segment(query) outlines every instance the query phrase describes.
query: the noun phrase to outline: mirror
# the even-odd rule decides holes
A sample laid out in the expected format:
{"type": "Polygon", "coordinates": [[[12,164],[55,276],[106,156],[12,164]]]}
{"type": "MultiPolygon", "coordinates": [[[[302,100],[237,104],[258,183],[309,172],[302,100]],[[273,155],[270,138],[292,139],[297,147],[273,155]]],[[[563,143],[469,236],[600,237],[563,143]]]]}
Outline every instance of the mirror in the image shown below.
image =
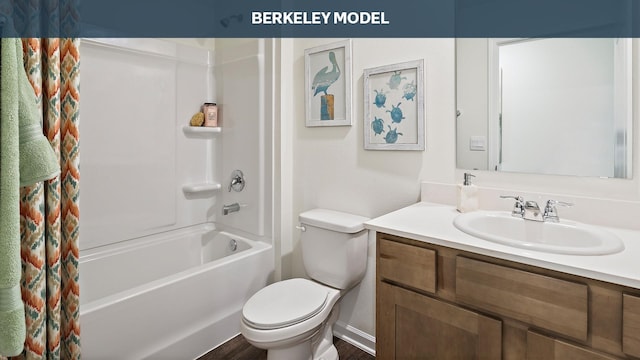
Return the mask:
{"type": "Polygon", "coordinates": [[[551,38],[533,39],[498,39],[456,38],[457,167],[462,169],[617,178],[631,178],[632,101],[631,39],[598,38],[594,39],[551,38]]]}

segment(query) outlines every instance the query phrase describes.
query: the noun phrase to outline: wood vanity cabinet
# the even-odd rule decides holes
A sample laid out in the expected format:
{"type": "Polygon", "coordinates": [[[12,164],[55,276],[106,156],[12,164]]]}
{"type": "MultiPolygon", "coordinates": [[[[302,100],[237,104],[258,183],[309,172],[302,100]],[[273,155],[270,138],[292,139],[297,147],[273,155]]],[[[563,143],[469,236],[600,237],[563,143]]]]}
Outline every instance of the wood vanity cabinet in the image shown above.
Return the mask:
{"type": "Polygon", "coordinates": [[[376,358],[381,359],[508,359],[572,360],[627,359],[640,358],[640,290],[441,246],[378,232],[377,237],[376,308],[376,358]]]}

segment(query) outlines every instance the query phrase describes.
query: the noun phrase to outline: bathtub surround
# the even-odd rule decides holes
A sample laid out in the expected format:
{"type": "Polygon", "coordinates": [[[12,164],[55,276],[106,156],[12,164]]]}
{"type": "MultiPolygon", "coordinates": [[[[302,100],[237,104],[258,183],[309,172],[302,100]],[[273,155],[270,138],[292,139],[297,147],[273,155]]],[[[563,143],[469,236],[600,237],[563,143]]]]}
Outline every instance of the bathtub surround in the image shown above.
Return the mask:
{"type": "Polygon", "coordinates": [[[83,39],[83,115],[94,120],[83,127],[83,237],[81,253],[82,281],[81,315],[84,358],[196,358],[239,333],[241,306],[250,296],[273,280],[274,262],[272,223],[272,98],[272,40],[254,40],[230,45],[223,51],[155,39],[83,39]],[[218,104],[218,127],[191,127],[189,121],[205,102],[218,104]],[[235,169],[242,170],[246,183],[241,193],[228,189],[235,169]],[[221,259],[211,254],[212,249],[229,250],[231,237],[238,251],[221,259]],[[223,205],[236,203],[239,210],[223,216],[223,205]],[[110,103],[122,106],[104,106],[106,95],[110,103]]]}

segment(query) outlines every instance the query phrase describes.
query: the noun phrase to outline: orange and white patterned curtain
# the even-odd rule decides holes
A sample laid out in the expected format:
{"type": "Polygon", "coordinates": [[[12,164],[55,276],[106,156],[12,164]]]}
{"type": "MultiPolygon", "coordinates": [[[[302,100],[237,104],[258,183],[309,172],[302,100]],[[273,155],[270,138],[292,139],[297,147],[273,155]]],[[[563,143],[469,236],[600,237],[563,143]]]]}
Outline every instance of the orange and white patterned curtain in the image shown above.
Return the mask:
{"type": "Polygon", "coordinates": [[[22,296],[25,306],[27,333],[24,351],[17,359],[80,359],[79,295],[78,272],[79,250],[78,242],[79,230],[79,134],[78,130],[79,116],[79,39],[53,38],[48,39],[22,38],[25,68],[43,114],[43,131],[60,159],[61,174],[54,179],[21,189],[20,211],[21,215],[22,296]]]}

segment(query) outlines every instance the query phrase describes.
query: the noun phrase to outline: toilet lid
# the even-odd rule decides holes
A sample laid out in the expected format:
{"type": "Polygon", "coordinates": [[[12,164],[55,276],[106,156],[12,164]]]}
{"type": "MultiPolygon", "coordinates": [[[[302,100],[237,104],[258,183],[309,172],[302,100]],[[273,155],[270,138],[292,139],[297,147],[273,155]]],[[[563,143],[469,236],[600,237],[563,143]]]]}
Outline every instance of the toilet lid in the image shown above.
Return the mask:
{"type": "Polygon", "coordinates": [[[289,279],[272,284],[260,290],[247,301],[243,308],[243,318],[253,327],[259,329],[273,329],[287,326],[304,321],[318,314],[325,306],[328,296],[328,290],[323,286],[306,279],[289,279]]]}

